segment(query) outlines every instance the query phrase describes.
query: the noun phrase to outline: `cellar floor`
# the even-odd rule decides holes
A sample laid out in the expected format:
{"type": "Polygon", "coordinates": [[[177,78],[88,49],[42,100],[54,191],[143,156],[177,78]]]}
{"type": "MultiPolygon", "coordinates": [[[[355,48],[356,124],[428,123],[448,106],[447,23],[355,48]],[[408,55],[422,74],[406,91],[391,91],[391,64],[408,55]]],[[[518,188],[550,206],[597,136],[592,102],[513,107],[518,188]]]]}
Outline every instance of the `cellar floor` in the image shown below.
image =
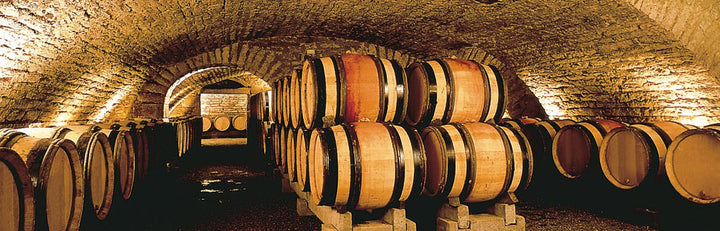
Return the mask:
{"type": "MultiPolygon", "coordinates": [[[[132,201],[122,204],[114,204],[113,213],[107,220],[99,224],[93,223],[83,223],[82,230],[263,230],[319,230],[321,223],[314,217],[298,217],[295,212],[295,195],[280,193],[280,180],[272,177],[263,157],[256,153],[249,152],[244,146],[230,145],[204,146],[195,152],[185,156],[179,165],[179,169],[165,176],[148,179],[148,183],[137,189],[136,196],[132,201]]],[[[625,208],[616,208],[608,209],[596,203],[578,203],[561,196],[540,196],[546,194],[525,196],[517,208],[518,213],[527,219],[527,230],[655,230],[653,214],[625,208]]],[[[433,230],[432,213],[409,213],[410,218],[417,221],[420,230],[433,230]]],[[[416,204],[408,203],[408,208],[433,208],[432,203],[424,204],[416,204]]],[[[659,225],[663,229],[675,229],[679,227],[659,225]]],[[[578,200],[593,202],[598,200],[578,200]]]]}

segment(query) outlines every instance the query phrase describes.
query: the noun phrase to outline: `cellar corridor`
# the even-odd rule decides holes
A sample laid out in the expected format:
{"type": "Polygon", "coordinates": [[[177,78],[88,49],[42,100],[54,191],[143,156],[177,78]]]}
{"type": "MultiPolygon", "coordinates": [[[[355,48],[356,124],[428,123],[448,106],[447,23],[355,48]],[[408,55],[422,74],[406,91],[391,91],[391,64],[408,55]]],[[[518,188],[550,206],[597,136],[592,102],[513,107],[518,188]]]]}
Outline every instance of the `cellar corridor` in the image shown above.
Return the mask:
{"type": "Polygon", "coordinates": [[[683,1],[661,0],[455,0],[447,1],[337,0],[269,1],[265,0],[0,0],[0,231],[251,230],[506,230],[717,230],[720,213],[720,19],[720,0],[683,1]]]}

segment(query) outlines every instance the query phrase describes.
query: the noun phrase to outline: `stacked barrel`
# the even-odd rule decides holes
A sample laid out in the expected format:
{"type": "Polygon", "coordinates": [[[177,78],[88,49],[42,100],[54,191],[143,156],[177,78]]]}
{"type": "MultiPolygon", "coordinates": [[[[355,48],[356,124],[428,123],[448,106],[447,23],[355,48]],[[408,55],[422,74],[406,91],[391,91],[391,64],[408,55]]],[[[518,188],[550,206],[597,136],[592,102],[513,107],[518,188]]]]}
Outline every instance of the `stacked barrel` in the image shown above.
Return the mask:
{"type": "Polygon", "coordinates": [[[310,192],[312,203],[354,210],[361,210],[381,208],[404,201],[419,195],[423,190],[425,170],[424,148],[418,133],[413,127],[399,125],[404,121],[407,105],[407,76],[397,61],[365,55],[345,54],[340,56],[306,59],[301,69],[295,70],[290,75],[273,83],[273,116],[277,122],[271,129],[275,158],[274,162],[284,174],[303,191],[310,192]]]}
{"type": "Polygon", "coordinates": [[[174,124],[158,122],[154,120],[128,120],[102,124],[36,128],[6,129],[0,130],[0,206],[0,230],[78,230],[82,224],[104,222],[116,205],[131,200],[139,187],[143,185],[149,176],[165,171],[167,156],[178,156],[178,152],[169,147],[179,147],[182,142],[176,139],[175,127],[181,122],[174,124]]]}
{"type": "Polygon", "coordinates": [[[578,122],[566,119],[548,120],[533,118],[502,119],[507,103],[507,88],[500,73],[495,67],[461,59],[441,59],[414,63],[404,69],[395,61],[365,55],[345,54],[338,56],[306,59],[301,68],[272,83],[270,118],[277,122],[269,127],[271,162],[302,190],[309,191],[315,204],[354,209],[373,209],[409,199],[419,194],[441,198],[459,198],[461,202],[472,203],[496,200],[517,192],[562,186],[597,188],[611,185],[622,190],[658,190],[657,185],[673,186],[678,194],[696,203],[716,203],[720,198],[717,151],[720,140],[720,124],[703,129],[666,121],[631,125],[608,119],[593,119],[578,122]]]}
{"type": "Polygon", "coordinates": [[[254,149],[265,156],[270,160],[271,155],[269,150],[271,149],[270,133],[273,122],[270,114],[272,110],[270,102],[271,94],[273,92],[260,92],[250,97],[250,104],[247,123],[248,144],[254,149]]]}
{"type": "Polygon", "coordinates": [[[408,111],[405,121],[409,124],[423,129],[421,135],[427,155],[427,172],[425,190],[427,196],[443,198],[458,198],[465,203],[483,202],[502,198],[526,187],[530,182],[532,175],[532,150],[526,137],[516,127],[496,125],[498,121],[505,112],[507,93],[503,79],[495,67],[468,60],[454,59],[440,59],[411,64],[407,70],[408,76],[408,111]]]}

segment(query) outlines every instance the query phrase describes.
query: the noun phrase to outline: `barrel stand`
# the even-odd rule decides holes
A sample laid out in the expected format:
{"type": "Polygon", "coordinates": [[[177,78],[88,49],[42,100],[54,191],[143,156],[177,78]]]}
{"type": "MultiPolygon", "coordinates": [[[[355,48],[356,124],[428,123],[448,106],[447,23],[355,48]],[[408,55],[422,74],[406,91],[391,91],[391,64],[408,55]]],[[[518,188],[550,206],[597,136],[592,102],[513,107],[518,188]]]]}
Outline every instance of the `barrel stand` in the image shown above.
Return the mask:
{"type": "Polygon", "coordinates": [[[298,196],[296,209],[299,216],[315,216],[323,222],[322,230],[327,231],[345,231],[353,230],[376,231],[402,231],[407,230],[412,231],[416,230],[416,224],[412,221],[406,218],[406,213],[405,209],[399,208],[388,208],[380,220],[353,221],[353,214],[349,211],[341,211],[329,206],[319,206],[309,201],[311,196],[309,192],[303,192],[296,181],[289,184],[298,196]]]}
{"type": "Polygon", "coordinates": [[[448,202],[443,204],[438,212],[437,221],[437,230],[458,231],[470,230],[477,231],[504,230],[521,231],[525,231],[525,218],[515,214],[514,194],[507,199],[501,200],[488,208],[487,213],[475,214],[470,214],[468,206],[461,204],[459,198],[456,197],[448,199],[448,202]]]}
{"type": "Polygon", "coordinates": [[[291,186],[293,182],[290,182],[289,177],[287,173],[282,173],[282,170],[278,169],[274,169],[282,176],[281,183],[281,192],[284,193],[290,193],[294,192],[292,187],[291,186]]]}

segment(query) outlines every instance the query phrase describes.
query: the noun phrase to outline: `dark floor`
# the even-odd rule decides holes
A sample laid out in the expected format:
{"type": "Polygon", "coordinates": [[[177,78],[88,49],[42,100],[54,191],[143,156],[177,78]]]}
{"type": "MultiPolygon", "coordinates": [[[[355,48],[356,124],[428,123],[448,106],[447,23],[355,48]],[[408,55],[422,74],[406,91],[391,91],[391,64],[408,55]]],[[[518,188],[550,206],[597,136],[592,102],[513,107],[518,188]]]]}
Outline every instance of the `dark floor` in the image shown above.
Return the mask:
{"type": "MultiPolygon", "coordinates": [[[[168,174],[157,174],[137,190],[133,201],[114,204],[112,216],[102,223],[83,223],[82,230],[270,230],[319,230],[321,223],[314,217],[298,217],[295,212],[295,195],[281,193],[278,179],[273,177],[264,157],[246,150],[245,146],[206,146],[182,158],[178,169],[168,174]]],[[[717,230],[718,225],[708,218],[720,219],[720,214],[674,212],[664,216],[627,206],[616,206],[625,202],[612,203],[596,195],[588,196],[543,192],[522,196],[523,201],[517,208],[518,213],[527,219],[527,230],[654,230],[658,227],[663,230],[717,230]]],[[[430,211],[438,204],[424,201],[406,204],[410,218],[417,221],[420,230],[433,230],[433,214],[428,212],[418,213],[409,211],[430,211]]]]}

